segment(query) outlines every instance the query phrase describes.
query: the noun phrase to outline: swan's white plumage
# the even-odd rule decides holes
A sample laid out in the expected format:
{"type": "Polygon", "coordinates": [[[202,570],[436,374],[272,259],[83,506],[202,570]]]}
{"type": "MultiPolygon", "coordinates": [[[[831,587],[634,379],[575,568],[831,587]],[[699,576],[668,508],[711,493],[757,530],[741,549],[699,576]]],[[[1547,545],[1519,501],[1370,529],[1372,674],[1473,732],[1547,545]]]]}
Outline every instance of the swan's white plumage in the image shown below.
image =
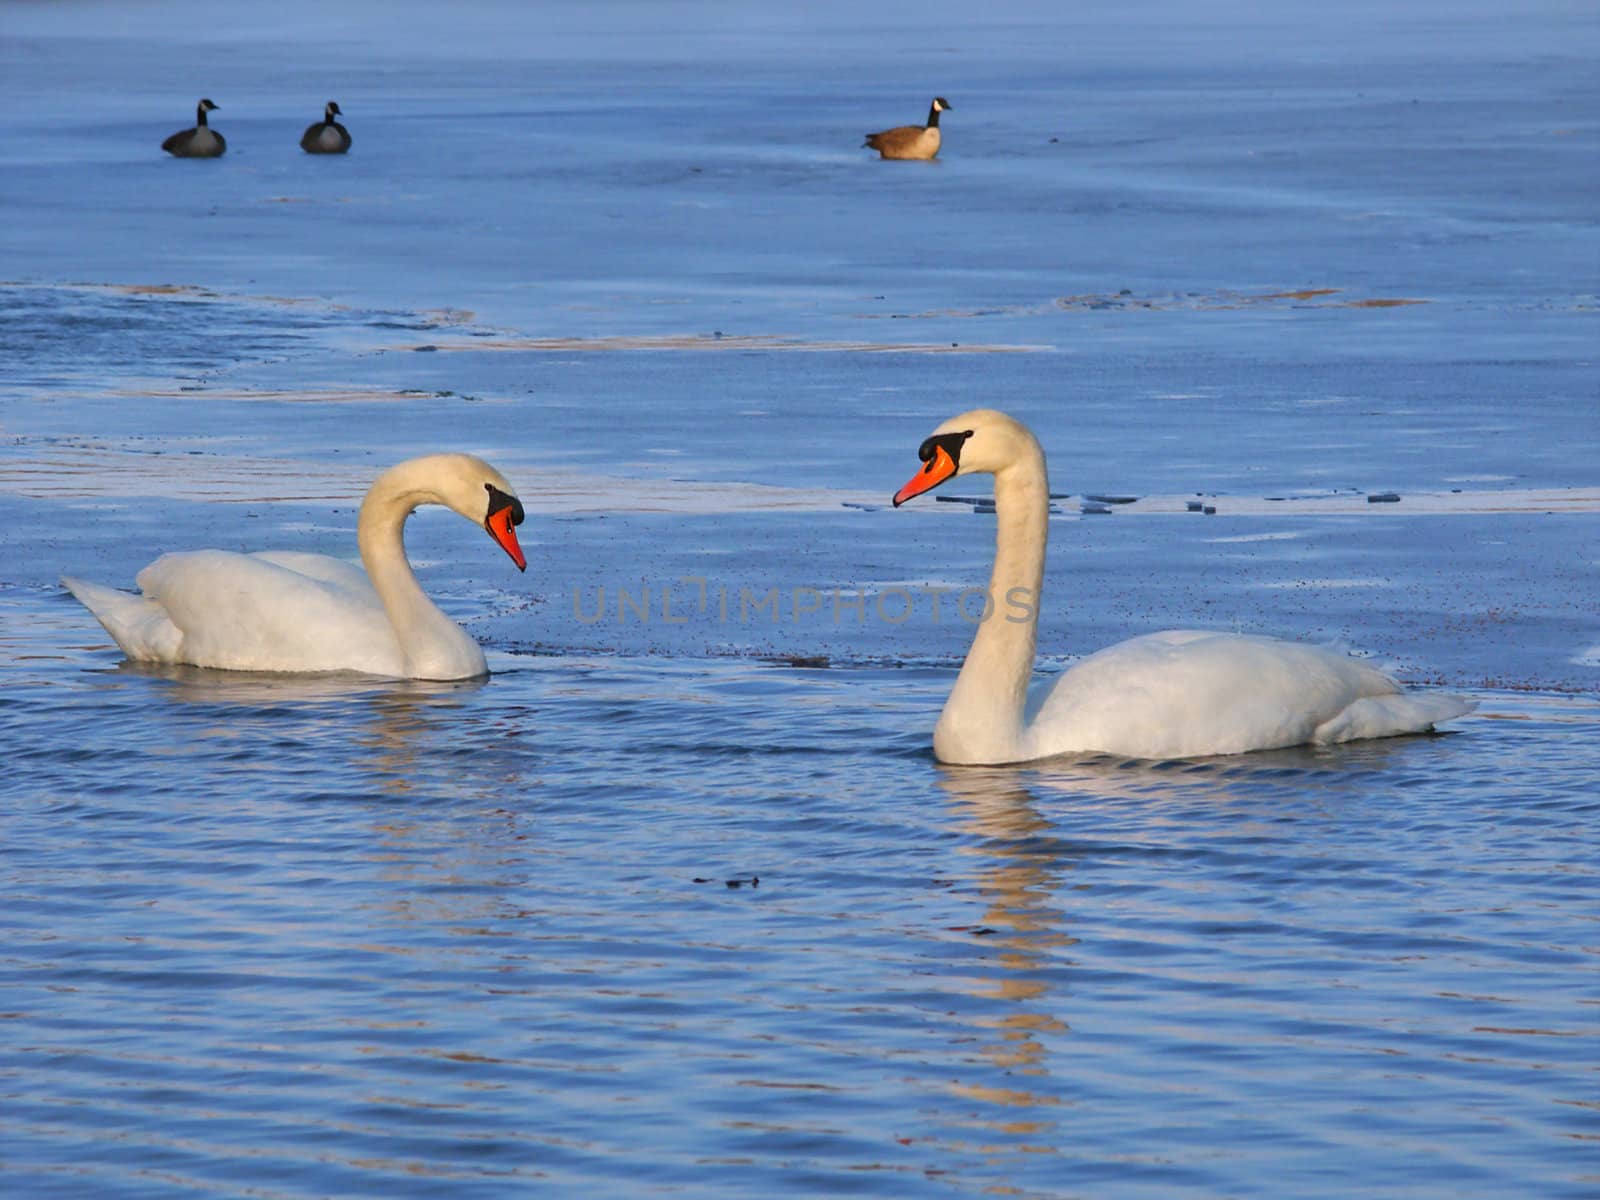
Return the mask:
{"type": "Polygon", "coordinates": [[[1060,674],[1028,719],[1024,707],[1032,668],[1047,533],[1048,487],[1044,455],[1030,430],[1004,413],[978,409],[944,422],[925,445],[925,468],[896,497],[896,505],[954,475],[988,472],[995,476],[997,543],[989,596],[1023,598],[1025,621],[1000,608],[981,624],[934,732],[934,753],[941,761],[966,764],[1018,763],[1065,753],[1096,752],[1151,759],[1227,754],[1427,731],[1434,723],[1471,712],[1475,703],[1449,694],[1408,692],[1383,673],[1334,650],[1272,638],[1190,630],[1168,631],[1137,637],[1092,654],[1060,674]],[[943,455],[930,445],[945,438],[943,455]]]}
{"type": "Polygon", "coordinates": [[[1235,753],[1313,743],[1329,743],[1416,731],[1471,710],[1472,704],[1454,696],[1404,692],[1392,678],[1345,655],[1324,648],[1270,638],[1199,631],[1165,631],[1131,639],[1092,654],[1060,675],[1028,726],[1028,758],[1085,750],[1152,759],[1235,753]]]}
{"type": "Polygon", "coordinates": [[[358,537],[366,569],[330,556],[295,551],[270,551],[250,554],[208,550],[164,554],[138,573],[139,597],[64,575],[62,583],[91,611],[131,660],[249,671],[296,672],[351,671],[383,676],[438,679],[473,678],[487,673],[487,662],[479,645],[425,596],[406,562],[400,533],[406,518],[420,503],[441,503],[477,522],[489,507],[486,483],[513,497],[509,484],[489,465],[469,455],[434,455],[400,464],[375,481],[362,507],[358,537]]]}
{"type": "Polygon", "coordinates": [[[165,554],[140,572],[136,580],[143,595],[162,609],[181,638],[183,662],[235,670],[302,672],[326,670],[330,661],[338,661],[340,669],[387,676],[407,675],[404,651],[365,572],[332,557],[300,553],[287,556],[292,566],[267,554],[241,554],[215,550],[165,554]]]}

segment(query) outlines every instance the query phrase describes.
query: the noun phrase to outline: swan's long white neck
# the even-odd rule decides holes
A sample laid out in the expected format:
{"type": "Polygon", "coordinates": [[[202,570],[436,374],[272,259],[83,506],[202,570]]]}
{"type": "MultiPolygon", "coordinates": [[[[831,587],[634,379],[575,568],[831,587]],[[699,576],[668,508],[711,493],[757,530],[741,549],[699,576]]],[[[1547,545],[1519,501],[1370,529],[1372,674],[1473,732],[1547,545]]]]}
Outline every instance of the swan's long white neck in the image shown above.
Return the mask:
{"type": "Polygon", "coordinates": [[[1027,691],[1032,672],[1046,546],[1049,499],[1044,452],[1031,439],[1023,454],[995,474],[996,554],[989,585],[989,615],[981,624],[934,732],[934,751],[941,761],[956,763],[997,763],[1027,759],[1025,717],[1027,691]]]}
{"type": "Polygon", "coordinates": [[[482,652],[473,639],[435,605],[419,585],[405,552],[403,540],[404,523],[418,506],[428,503],[446,503],[420,466],[430,461],[425,459],[401,464],[384,473],[372,486],[362,504],[358,521],[358,543],[362,562],[386,612],[410,671],[420,677],[447,677],[460,661],[482,669],[482,652]]]}

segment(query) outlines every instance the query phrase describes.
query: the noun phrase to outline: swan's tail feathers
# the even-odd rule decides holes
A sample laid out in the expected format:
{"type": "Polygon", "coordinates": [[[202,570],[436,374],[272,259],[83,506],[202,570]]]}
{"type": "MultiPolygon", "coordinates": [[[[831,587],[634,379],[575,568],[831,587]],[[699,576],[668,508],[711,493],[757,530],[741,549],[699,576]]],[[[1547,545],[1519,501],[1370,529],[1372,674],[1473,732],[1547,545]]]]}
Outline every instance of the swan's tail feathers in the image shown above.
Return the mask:
{"type": "Polygon", "coordinates": [[[1365,697],[1352,702],[1342,712],[1319,727],[1312,740],[1323,744],[1428,731],[1437,723],[1470,713],[1477,708],[1477,701],[1446,693],[1404,692],[1395,694],[1365,697]]]}
{"type": "Polygon", "coordinates": [[[87,581],[63,575],[60,581],[76,599],[85,606],[113,638],[129,659],[139,661],[175,661],[181,633],[172,623],[165,610],[154,601],[87,581]]]}

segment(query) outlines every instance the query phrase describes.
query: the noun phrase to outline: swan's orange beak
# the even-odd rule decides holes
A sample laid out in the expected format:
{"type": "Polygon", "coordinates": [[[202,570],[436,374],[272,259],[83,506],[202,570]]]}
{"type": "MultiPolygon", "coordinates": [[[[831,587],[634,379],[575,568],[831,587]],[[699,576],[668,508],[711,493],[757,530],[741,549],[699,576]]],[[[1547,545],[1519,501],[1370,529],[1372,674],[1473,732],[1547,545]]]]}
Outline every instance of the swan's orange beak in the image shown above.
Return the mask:
{"type": "Polygon", "coordinates": [[[512,507],[504,507],[490,514],[485,521],[485,526],[494,539],[513,561],[521,571],[526,571],[526,561],[515,531],[513,518],[514,512],[512,507]]]}
{"type": "Polygon", "coordinates": [[[906,501],[934,488],[957,472],[957,462],[943,446],[934,446],[932,454],[928,458],[924,467],[893,495],[893,506],[898,507],[906,501]]]}

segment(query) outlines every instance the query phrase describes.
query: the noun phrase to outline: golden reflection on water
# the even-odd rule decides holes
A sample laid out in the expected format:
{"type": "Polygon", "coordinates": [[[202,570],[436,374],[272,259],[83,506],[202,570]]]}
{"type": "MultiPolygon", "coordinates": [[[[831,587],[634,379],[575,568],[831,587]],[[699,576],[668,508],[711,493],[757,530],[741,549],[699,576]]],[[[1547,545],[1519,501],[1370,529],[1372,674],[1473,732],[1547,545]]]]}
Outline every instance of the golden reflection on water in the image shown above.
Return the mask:
{"type": "MultiPolygon", "coordinates": [[[[456,681],[388,680],[351,673],[304,674],[228,671],[188,666],[123,661],[114,673],[159,678],[169,683],[159,694],[171,704],[209,708],[250,710],[289,705],[298,707],[302,731],[339,737],[367,751],[357,763],[368,770],[379,791],[399,797],[410,793],[428,773],[421,766],[436,745],[440,723],[460,717],[463,697],[484,687],[488,679],[456,681]]],[[[231,710],[223,721],[201,732],[223,740],[233,736],[234,717],[231,710]]]]}
{"type": "MultiPolygon", "coordinates": [[[[369,841],[359,858],[377,867],[386,883],[455,885],[499,878],[504,841],[521,838],[515,830],[500,829],[498,838],[450,840],[441,852],[439,833],[451,824],[417,814],[414,803],[442,799],[489,807],[491,821],[506,823],[511,818],[499,801],[525,779],[528,760],[521,736],[530,730],[529,713],[521,706],[484,708],[470,703],[490,680],[436,681],[385,679],[351,673],[303,674],[223,671],[185,666],[123,662],[107,675],[137,675],[165,680],[159,695],[174,706],[187,706],[216,718],[173,747],[174,753],[189,753],[198,744],[218,745],[240,737],[260,737],[260,720],[292,708],[294,740],[281,759],[260,758],[233,764],[232,771],[283,772],[321,760],[325,741],[340,744],[335,756],[345,769],[335,777],[317,776],[316,797],[369,804],[381,798],[399,803],[374,808],[369,841]]],[[[433,894],[424,900],[407,894],[379,905],[393,918],[481,922],[495,913],[481,901],[433,894]]]]}
{"type": "MultiPolygon", "coordinates": [[[[455,685],[447,692],[402,689],[372,696],[371,717],[366,727],[353,738],[354,742],[368,751],[365,762],[377,780],[379,790],[394,796],[404,796],[414,789],[420,748],[431,745],[429,734],[441,715],[450,715],[460,711],[455,685]]],[[[484,684],[479,680],[464,685],[475,690],[484,684]]]]}
{"type": "MultiPolygon", "coordinates": [[[[1058,1121],[1014,1111],[1069,1106],[1071,1067],[1063,1037],[1071,1032],[1061,973],[1075,964],[1069,948],[1078,945],[1059,897],[1077,863],[1075,853],[1060,833],[1060,821],[1045,815],[1088,803],[1103,815],[1125,805],[1138,805],[1144,827],[1185,823],[1183,812],[1197,805],[1226,818],[1235,836],[1265,834],[1257,811],[1264,782],[1272,776],[1292,776],[1298,801],[1311,808],[1323,805],[1370,770],[1382,771],[1409,739],[1388,739],[1336,747],[1303,747],[1248,756],[1165,764],[1128,763],[1104,758],[1062,760],[1023,767],[941,768],[938,779],[959,829],[972,840],[958,851],[979,861],[973,881],[983,902],[981,922],[969,931],[985,945],[987,972],[955,981],[961,990],[1008,1006],[1003,1016],[969,1019],[994,1035],[978,1047],[983,1059],[1010,1082],[958,1080],[949,1085],[954,1095],[1008,1111],[994,1119],[974,1117],[975,1124],[1014,1137],[1048,1137],[1058,1121]]],[[[1012,1144],[1009,1152],[1040,1152],[1041,1146],[1012,1144]]]]}
{"type": "Polygon", "coordinates": [[[1055,820],[1043,813],[1086,798],[1100,806],[1136,803],[1148,810],[1184,797],[1226,809],[1235,794],[1235,772],[1313,766],[1320,754],[1314,750],[1262,756],[1243,768],[1196,762],[1174,770],[1102,759],[1068,760],[1025,767],[941,768],[938,780],[959,828],[972,840],[958,851],[979,861],[974,883],[983,903],[980,923],[970,932],[987,948],[987,973],[959,981],[963,990],[1010,1008],[1001,1016],[976,1018],[975,1023],[992,1035],[978,1047],[985,1061],[1012,1082],[1002,1086],[989,1081],[957,1080],[950,1087],[954,1095],[1009,1111],[997,1119],[977,1119],[980,1125],[1013,1137],[1048,1135],[1057,1121],[1014,1111],[1069,1105],[1070,1065],[1062,1061],[1063,1037],[1071,1031],[1060,973],[1075,963],[1069,948],[1078,945],[1059,897],[1077,863],[1055,820]]]}
{"type": "Polygon", "coordinates": [[[244,706],[360,699],[364,694],[403,701],[414,700],[446,699],[458,693],[475,691],[483,687],[488,679],[441,681],[389,679],[350,672],[305,673],[224,670],[183,665],[123,661],[115,668],[119,672],[167,680],[172,685],[162,693],[170,701],[190,704],[207,703],[244,706]]]}
{"type": "MultiPolygon", "coordinates": [[[[1061,952],[1078,941],[1065,930],[1065,914],[1054,898],[1062,875],[1071,869],[1051,822],[1039,813],[1021,772],[1015,768],[942,769],[938,782],[952,802],[952,811],[964,831],[976,839],[960,851],[981,860],[975,883],[986,904],[976,936],[983,936],[992,972],[971,984],[973,993],[1014,1006],[1014,1011],[977,1022],[995,1035],[979,1047],[984,1058],[1009,1077],[1019,1077],[1017,1087],[958,1080],[950,1086],[957,1096],[1009,1109],[1051,1107],[1065,1103],[1053,1075],[1049,1041],[1070,1031],[1052,1000],[1055,987],[1047,973],[1071,962],[1061,952]]],[[[1012,1136],[1040,1135],[1054,1129],[1055,1122],[1010,1116],[983,1124],[1012,1136]]]]}

